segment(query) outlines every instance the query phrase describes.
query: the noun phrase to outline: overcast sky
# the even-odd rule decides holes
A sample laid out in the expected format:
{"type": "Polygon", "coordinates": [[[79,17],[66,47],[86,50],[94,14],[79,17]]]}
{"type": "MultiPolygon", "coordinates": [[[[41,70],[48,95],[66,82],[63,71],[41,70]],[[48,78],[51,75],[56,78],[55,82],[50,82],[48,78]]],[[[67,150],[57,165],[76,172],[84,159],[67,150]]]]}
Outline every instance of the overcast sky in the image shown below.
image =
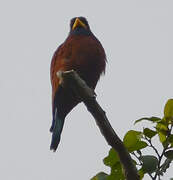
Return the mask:
{"type": "MultiPolygon", "coordinates": [[[[108,118],[118,135],[122,138],[129,129],[134,129],[133,122],[140,117],[153,115],[162,117],[164,105],[168,98],[173,98],[172,72],[173,64],[173,2],[168,0],[147,0],[143,1],[135,0],[126,0],[122,1],[114,0],[106,1],[94,0],[81,1],[77,0],[69,1],[65,0],[61,1],[55,0],[32,0],[28,1],[24,0],[3,0],[0,5],[0,46],[1,50],[0,57],[0,107],[1,111],[0,140],[1,147],[0,150],[0,179],[7,180],[54,180],[61,179],[88,180],[100,171],[109,172],[109,168],[103,165],[102,160],[108,153],[109,147],[97,127],[93,118],[87,111],[83,104],[78,105],[68,116],[65,123],[60,144],[56,153],[51,152],[49,149],[51,137],[49,130],[51,123],[51,89],[49,73],[51,58],[56,48],[64,41],[69,31],[69,22],[72,17],[77,16],[84,16],[88,19],[91,29],[101,42],[106,52],[108,61],[106,74],[100,81],[96,89],[97,96],[98,101],[107,113],[108,118]]],[[[173,174],[173,164],[169,171],[162,180],[168,180],[173,174]]],[[[150,179],[146,175],[145,180],[150,179]]]]}

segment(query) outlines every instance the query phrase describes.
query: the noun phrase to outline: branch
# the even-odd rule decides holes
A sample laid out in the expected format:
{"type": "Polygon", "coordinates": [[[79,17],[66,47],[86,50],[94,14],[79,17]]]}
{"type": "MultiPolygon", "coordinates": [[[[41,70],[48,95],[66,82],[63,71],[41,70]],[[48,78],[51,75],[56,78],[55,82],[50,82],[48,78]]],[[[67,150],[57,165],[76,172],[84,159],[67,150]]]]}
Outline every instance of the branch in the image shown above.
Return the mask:
{"type": "Polygon", "coordinates": [[[158,157],[159,160],[160,156],[160,155],[158,151],[153,144],[151,140],[152,139],[150,139],[145,136],[145,140],[149,143],[149,147],[150,147],[154,150],[158,157]]]}
{"type": "Polygon", "coordinates": [[[96,96],[93,90],[86,85],[86,84],[79,76],[76,72],[72,70],[73,71],[59,72],[58,71],[57,75],[61,80],[63,87],[69,89],[84,102],[88,110],[93,116],[102,134],[105,138],[107,142],[118,154],[120,158],[120,160],[124,168],[126,180],[139,180],[139,178],[136,167],[134,166],[130,155],[124,146],[123,142],[120,139],[115,132],[108,120],[105,113],[101,107],[97,102],[96,100],[96,96]]]}

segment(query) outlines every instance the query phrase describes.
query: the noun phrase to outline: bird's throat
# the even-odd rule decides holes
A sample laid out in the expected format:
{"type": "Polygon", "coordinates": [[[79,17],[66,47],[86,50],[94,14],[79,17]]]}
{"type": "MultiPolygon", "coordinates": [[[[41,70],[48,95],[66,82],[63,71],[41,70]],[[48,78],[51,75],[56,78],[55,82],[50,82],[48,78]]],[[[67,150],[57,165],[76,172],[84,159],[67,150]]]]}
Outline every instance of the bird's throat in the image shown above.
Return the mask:
{"type": "Polygon", "coordinates": [[[84,28],[79,28],[81,27],[77,28],[76,28],[70,32],[70,35],[88,35],[86,36],[91,35],[91,31],[88,30],[84,28]]]}

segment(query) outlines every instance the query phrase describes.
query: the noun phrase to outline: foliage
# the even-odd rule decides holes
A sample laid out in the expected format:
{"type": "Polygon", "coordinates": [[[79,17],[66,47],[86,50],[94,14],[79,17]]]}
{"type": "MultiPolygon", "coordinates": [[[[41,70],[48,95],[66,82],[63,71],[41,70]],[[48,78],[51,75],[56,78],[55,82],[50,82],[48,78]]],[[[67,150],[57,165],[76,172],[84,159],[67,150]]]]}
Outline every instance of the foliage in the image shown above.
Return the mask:
{"type": "Polygon", "coordinates": [[[106,179],[108,175],[106,173],[102,172],[99,173],[90,180],[106,180],[106,179]]]}
{"type": "MultiPolygon", "coordinates": [[[[125,146],[130,153],[133,159],[134,164],[137,168],[141,180],[145,176],[143,175],[148,174],[152,180],[160,179],[164,174],[170,166],[170,165],[173,160],[173,131],[172,133],[173,125],[173,99],[169,99],[166,104],[164,108],[164,114],[163,118],[155,117],[145,117],[135,121],[135,124],[144,121],[148,121],[152,123],[152,127],[147,127],[140,131],[130,130],[124,135],[123,142],[125,146]],[[144,154],[143,150],[149,148],[153,150],[154,155],[148,154],[144,154]],[[161,144],[161,149],[157,147],[153,144],[153,138],[154,141],[159,140],[157,144],[161,144]]],[[[102,172],[96,175],[92,180],[125,180],[121,163],[117,153],[114,149],[110,149],[108,156],[104,158],[103,162],[107,166],[109,166],[111,170],[109,175],[102,172]]]]}

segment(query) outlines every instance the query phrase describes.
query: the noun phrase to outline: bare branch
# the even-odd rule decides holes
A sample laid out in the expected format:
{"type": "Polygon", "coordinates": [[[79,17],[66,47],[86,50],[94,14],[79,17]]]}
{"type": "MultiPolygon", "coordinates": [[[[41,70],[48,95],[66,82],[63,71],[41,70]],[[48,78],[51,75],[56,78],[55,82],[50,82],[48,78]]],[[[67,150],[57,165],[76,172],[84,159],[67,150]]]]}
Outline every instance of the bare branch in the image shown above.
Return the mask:
{"type": "Polygon", "coordinates": [[[101,107],[97,102],[96,100],[96,96],[93,90],[86,85],[86,84],[79,76],[76,72],[72,70],[73,71],[63,72],[57,74],[61,81],[64,88],[69,88],[73,93],[74,94],[82,100],[86,106],[88,110],[93,116],[102,134],[105,138],[108,144],[113,147],[115,151],[119,154],[120,160],[124,168],[126,180],[139,180],[139,176],[137,172],[137,170],[132,161],[131,157],[126,148],[125,148],[123,143],[117,135],[108,120],[105,113],[101,107]]]}

